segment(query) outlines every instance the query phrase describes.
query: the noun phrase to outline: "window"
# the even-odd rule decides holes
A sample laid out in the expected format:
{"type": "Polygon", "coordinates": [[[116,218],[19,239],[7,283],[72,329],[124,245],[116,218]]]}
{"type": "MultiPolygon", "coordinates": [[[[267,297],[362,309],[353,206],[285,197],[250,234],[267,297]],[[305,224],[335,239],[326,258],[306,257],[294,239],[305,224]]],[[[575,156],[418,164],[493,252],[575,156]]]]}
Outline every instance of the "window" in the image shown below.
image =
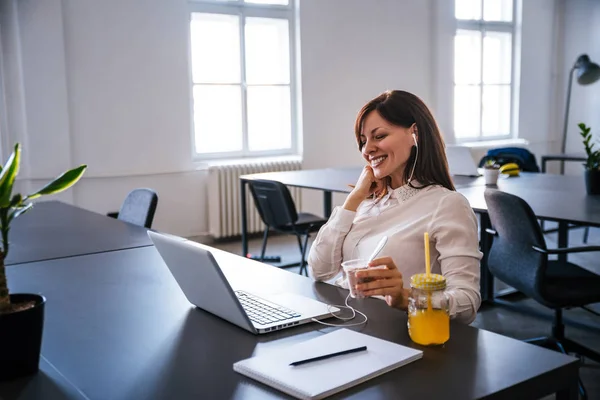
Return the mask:
{"type": "Polygon", "coordinates": [[[513,98],[515,82],[513,69],[515,28],[515,5],[513,0],[455,0],[454,14],[456,21],[456,27],[454,39],[454,136],[457,141],[504,139],[512,137],[513,115],[513,98]]]}
{"type": "Polygon", "coordinates": [[[207,0],[190,2],[190,41],[194,144],[196,156],[202,159],[294,154],[297,148],[296,129],[294,54],[294,0],[207,0]]]}

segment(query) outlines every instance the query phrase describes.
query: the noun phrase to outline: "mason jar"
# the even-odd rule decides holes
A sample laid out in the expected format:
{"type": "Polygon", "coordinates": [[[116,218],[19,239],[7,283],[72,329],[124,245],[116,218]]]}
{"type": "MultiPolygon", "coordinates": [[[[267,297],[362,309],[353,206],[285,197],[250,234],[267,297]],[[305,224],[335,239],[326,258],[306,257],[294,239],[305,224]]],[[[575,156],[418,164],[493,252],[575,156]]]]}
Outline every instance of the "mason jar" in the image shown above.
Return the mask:
{"type": "Polygon", "coordinates": [[[446,286],[446,278],[438,274],[416,274],[411,277],[411,292],[409,296],[408,309],[408,331],[411,338],[415,343],[426,346],[443,344],[449,340],[450,336],[449,297],[445,292],[446,286]]]}

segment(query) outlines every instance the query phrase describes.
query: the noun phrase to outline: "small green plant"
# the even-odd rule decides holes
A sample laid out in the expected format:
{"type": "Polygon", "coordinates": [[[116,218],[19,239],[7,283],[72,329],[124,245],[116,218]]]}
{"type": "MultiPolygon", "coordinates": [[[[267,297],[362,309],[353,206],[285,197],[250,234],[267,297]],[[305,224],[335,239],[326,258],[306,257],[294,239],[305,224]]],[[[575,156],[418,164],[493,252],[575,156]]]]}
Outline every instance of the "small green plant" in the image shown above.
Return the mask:
{"type": "Polygon", "coordinates": [[[587,170],[596,170],[600,169],[600,150],[594,150],[595,143],[593,141],[594,139],[591,133],[591,128],[586,126],[584,123],[579,123],[578,126],[580,129],[580,135],[582,136],[583,142],[587,156],[587,161],[583,164],[587,170]]]}
{"type": "Polygon", "coordinates": [[[12,306],[10,300],[5,270],[5,266],[4,262],[7,256],[9,249],[9,230],[11,222],[16,218],[31,209],[34,205],[30,201],[45,195],[55,194],[63,191],[74,185],[81,178],[87,167],[85,164],[64,173],[35,193],[25,196],[19,193],[12,195],[13,186],[20,167],[21,151],[21,147],[18,142],[14,148],[13,152],[7,161],[4,167],[0,166],[0,232],[1,236],[0,245],[0,314],[12,311],[12,306]]]}
{"type": "Polygon", "coordinates": [[[491,158],[490,158],[485,161],[484,166],[485,169],[499,169],[500,167],[500,166],[495,159],[491,158]]]}

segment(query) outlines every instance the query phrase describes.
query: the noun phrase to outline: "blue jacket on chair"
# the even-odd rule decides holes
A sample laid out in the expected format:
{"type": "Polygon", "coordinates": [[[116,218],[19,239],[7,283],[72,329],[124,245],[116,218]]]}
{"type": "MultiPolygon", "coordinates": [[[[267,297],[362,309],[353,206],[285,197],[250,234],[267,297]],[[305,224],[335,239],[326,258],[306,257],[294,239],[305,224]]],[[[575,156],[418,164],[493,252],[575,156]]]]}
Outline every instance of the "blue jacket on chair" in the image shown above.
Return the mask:
{"type": "Polygon", "coordinates": [[[487,154],[479,161],[479,168],[483,167],[487,160],[494,159],[498,164],[503,165],[509,163],[515,163],[525,172],[541,172],[537,164],[535,156],[527,149],[515,147],[506,147],[504,148],[497,148],[488,150],[487,154]]]}

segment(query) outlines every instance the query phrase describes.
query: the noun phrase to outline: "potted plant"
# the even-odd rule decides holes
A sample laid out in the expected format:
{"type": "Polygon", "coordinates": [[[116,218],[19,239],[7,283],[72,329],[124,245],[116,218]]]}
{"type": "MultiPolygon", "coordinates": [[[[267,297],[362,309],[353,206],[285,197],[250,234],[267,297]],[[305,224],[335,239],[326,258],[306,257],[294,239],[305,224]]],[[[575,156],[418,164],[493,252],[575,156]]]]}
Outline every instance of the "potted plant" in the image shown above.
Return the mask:
{"type": "Polygon", "coordinates": [[[29,210],[34,206],[31,201],[42,196],[62,192],[76,183],[83,174],[87,166],[83,165],[67,171],[35,193],[25,196],[18,193],[12,194],[13,185],[20,168],[21,148],[18,142],[4,167],[0,167],[0,315],[0,381],[12,379],[38,372],[43,326],[45,298],[38,294],[9,294],[4,261],[9,251],[9,229],[12,221],[29,210]]]}
{"type": "Polygon", "coordinates": [[[579,123],[578,126],[580,129],[580,134],[582,137],[587,157],[587,161],[583,164],[585,168],[585,180],[587,193],[590,195],[595,195],[600,194],[600,150],[594,150],[595,143],[593,143],[593,136],[591,132],[591,128],[586,126],[584,123],[579,123]]]}
{"type": "Polygon", "coordinates": [[[499,165],[494,158],[490,158],[485,161],[484,167],[483,165],[484,171],[484,176],[486,185],[496,185],[498,180],[499,174],[500,165],[499,165]]]}

